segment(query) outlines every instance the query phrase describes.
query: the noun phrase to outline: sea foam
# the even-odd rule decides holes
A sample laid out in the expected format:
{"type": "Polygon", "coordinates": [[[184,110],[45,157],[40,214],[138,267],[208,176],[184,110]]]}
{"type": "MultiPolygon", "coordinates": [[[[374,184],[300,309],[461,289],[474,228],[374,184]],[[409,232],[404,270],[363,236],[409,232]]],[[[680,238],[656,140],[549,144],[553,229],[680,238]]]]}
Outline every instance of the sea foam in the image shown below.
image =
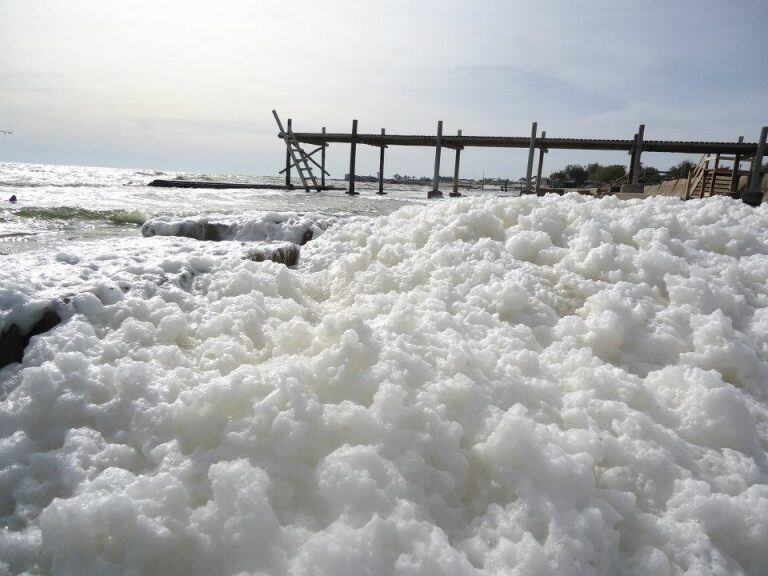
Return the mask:
{"type": "Polygon", "coordinates": [[[222,216],[184,217],[161,217],[148,220],[143,224],[141,231],[144,237],[161,236],[176,236],[193,238],[199,240],[219,241],[224,240],[257,241],[287,241],[297,244],[303,244],[323,233],[326,229],[338,221],[338,217],[315,214],[303,214],[292,212],[256,212],[240,217],[222,216]]]}
{"type": "MultiPolygon", "coordinates": [[[[588,199],[571,195],[560,198],[469,199],[403,208],[386,217],[340,223],[303,247],[297,270],[231,255],[240,244],[152,238],[121,244],[113,259],[84,242],[62,257],[35,255],[43,277],[24,285],[29,299],[61,278],[77,276],[96,266],[91,288],[72,295],[74,314],[48,333],[34,337],[21,363],[0,371],[7,392],[0,409],[1,573],[110,574],[452,574],[612,574],[762,574],[768,564],[768,362],[768,211],[720,198],[703,201],[588,199]],[[106,293],[109,282],[125,282],[128,288],[106,293]],[[194,269],[194,282],[179,278],[194,269]]],[[[29,262],[20,270],[5,269],[5,283],[31,275],[29,262]]]]}

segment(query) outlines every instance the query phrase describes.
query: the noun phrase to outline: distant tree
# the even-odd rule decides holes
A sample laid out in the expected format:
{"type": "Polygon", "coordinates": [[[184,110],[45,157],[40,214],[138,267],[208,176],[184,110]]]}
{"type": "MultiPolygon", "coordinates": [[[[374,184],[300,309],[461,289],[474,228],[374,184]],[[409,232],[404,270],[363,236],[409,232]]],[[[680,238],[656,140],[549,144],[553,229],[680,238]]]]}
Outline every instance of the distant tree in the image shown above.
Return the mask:
{"type": "Polygon", "coordinates": [[[566,175],[568,180],[572,180],[576,186],[580,186],[584,184],[588,178],[588,174],[587,169],[583,166],[575,164],[570,164],[565,167],[564,171],[566,175]]]}
{"type": "Polygon", "coordinates": [[[588,178],[590,181],[603,183],[610,182],[620,179],[626,175],[626,167],[622,165],[610,165],[604,166],[597,163],[587,165],[588,174],[589,174],[588,178]]]}
{"type": "Polygon", "coordinates": [[[651,167],[645,167],[641,165],[640,172],[639,181],[646,185],[650,185],[659,184],[662,180],[661,176],[657,168],[651,167]]]}
{"type": "Polygon", "coordinates": [[[622,165],[612,165],[606,167],[606,181],[610,181],[617,180],[626,176],[627,174],[627,168],[622,165]]]}
{"type": "Polygon", "coordinates": [[[564,171],[560,170],[561,171],[552,172],[549,177],[551,181],[561,182],[567,179],[567,177],[564,171]]]}
{"type": "Polygon", "coordinates": [[[598,163],[591,163],[585,166],[573,164],[569,164],[562,170],[551,173],[549,178],[553,181],[563,183],[564,187],[570,184],[577,187],[584,185],[587,181],[604,183],[605,182],[612,182],[626,175],[626,167],[621,165],[610,165],[604,166],[598,163]]]}
{"type": "Polygon", "coordinates": [[[696,166],[694,163],[688,160],[684,160],[668,169],[665,179],[668,180],[687,178],[688,174],[694,170],[696,166]]]}
{"type": "Polygon", "coordinates": [[[566,188],[570,186],[582,186],[587,180],[587,170],[584,166],[580,166],[577,164],[568,164],[568,166],[549,175],[550,180],[557,182],[559,182],[562,187],[566,188]]]}

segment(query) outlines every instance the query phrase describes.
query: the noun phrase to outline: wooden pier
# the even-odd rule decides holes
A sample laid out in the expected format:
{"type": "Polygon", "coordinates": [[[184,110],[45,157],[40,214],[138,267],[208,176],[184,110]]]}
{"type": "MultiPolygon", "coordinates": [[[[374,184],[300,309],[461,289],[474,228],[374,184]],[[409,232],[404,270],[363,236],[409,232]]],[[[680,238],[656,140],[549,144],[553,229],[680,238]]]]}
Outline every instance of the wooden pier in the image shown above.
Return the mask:
{"type": "MultiPolygon", "coordinates": [[[[433,185],[427,197],[435,198],[444,196],[439,189],[442,148],[455,150],[454,174],[451,196],[459,195],[458,186],[461,150],[468,147],[487,148],[520,148],[528,150],[525,192],[534,194],[539,185],[543,164],[543,156],[547,151],[557,149],[568,150],[623,151],[630,153],[628,187],[639,187],[641,155],[645,153],[672,153],[712,155],[728,155],[751,164],[748,184],[741,194],[742,200],[755,206],[763,200],[760,190],[762,174],[762,163],[766,150],[767,127],[763,127],[757,142],[745,142],[741,136],[736,142],[720,141],[691,141],[645,140],[645,125],[641,125],[631,139],[569,138],[546,136],[546,132],[538,133],[538,124],[533,122],[530,136],[480,136],[464,135],[460,129],[456,135],[443,134],[443,121],[438,121],[436,133],[432,135],[389,134],[383,129],[378,133],[362,133],[358,131],[358,120],[354,119],[350,133],[327,132],[324,127],[321,132],[296,132],[292,130],[292,121],[288,120],[290,136],[296,143],[315,146],[323,152],[321,170],[325,171],[325,151],[329,144],[350,144],[349,194],[355,195],[355,167],[357,144],[380,148],[379,194],[383,193],[384,150],[391,146],[414,146],[435,148],[433,185]],[[535,181],[533,175],[535,151],[539,149],[539,160],[535,181]]],[[[286,163],[287,182],[290,182],[290,163],[286,163]]],[[[279,138],[286,138],[281,128],[279,138]]]]}

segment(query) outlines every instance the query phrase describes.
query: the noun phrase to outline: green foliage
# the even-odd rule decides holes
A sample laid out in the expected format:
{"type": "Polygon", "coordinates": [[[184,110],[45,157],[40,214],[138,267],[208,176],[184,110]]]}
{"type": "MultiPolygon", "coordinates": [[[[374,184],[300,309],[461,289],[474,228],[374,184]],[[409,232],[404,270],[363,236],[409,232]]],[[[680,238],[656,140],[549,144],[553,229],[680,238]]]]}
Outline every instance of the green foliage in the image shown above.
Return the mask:
{"type": "Polygon", "coordinates": [[[696,166],[695,163],[688,160],[684,160],[668,169],[665,179],[668,180],[687,178],[688,174],[694,170],[696,166]]]}
{"type": "Polygon", "coordinates": [[[570,183],[576,186],[581,186],[586,182],[588,175],[587,169],[583,166],[574,164],[569,164],[562,171],[555,172],[550,175],[551,180],[563,183],[570,183]]]}
{"type": "Polygon", "coordinates": [[[604,166],[597,163],[590,163],[587,167],[589,181],[604,183],[612,182],[626,176],[627,170],[625,166],[621,165],[608,165],[604,166]]]}
{"type": "Polygon", "coordinates": [[[587,182],[605,183],[614,181],[626,175],[626,167],[621,165],[610,165],[604,166],[598,163],[592,163],[585,166],[573,164],[569,164],[562,170],[554,172],[549,176],[551,180],[560,184],[564,187],[571,186],[582,186],[587,182]]]}
{"type": "Polygon", "coordinates": [[[640,171],[639,182],[648,185],[652,185],[659,184],[662,180],[659,170],[653,167],[645,167],[641,165],[640,171]]]}

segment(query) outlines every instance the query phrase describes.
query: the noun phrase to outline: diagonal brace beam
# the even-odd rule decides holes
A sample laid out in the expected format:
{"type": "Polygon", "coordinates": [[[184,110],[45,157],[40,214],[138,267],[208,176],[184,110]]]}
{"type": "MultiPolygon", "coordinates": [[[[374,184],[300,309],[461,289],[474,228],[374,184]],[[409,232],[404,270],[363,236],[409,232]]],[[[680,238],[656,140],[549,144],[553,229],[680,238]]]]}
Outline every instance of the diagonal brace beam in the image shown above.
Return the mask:
{"type": "MultiPolygon", "coordinates": [[[[322,145],[306,155],[306,158],[310,160],[327,175],[330,176],[330,173],[324,170],[321,165],[316,162],[316,161],[310,157],[323,149],[322,145]]],[[[292,168],[296,164],[291,164],[287,168],[288,169],[292,168]]],[[[281,174],[285,172],[286,168],[285,168],[278,173],[281,174]]]]}

